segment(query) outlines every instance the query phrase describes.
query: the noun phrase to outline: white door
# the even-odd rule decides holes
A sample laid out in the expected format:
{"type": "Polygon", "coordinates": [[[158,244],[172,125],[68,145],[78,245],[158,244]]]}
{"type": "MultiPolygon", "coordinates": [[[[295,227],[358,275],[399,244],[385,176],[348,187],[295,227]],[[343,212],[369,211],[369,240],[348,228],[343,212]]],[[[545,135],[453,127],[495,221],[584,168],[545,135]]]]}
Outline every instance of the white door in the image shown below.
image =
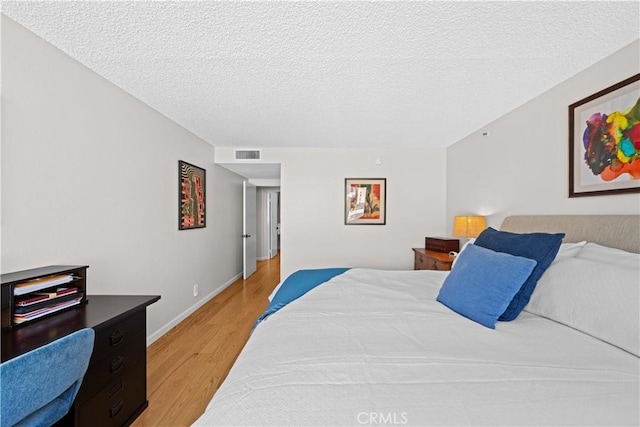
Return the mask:
{"type": "Polygon", "coordinates": [[[279,193],[274,191],[268,193],[268,218],[269,240],[269,258],[273,258],[277,255],[278,247],[278,226],[279,228],[278,219],[278,203],[279,193]]]}
{"type": "Polygon", "coordinates": [[[243,236],[243,278],[246,279],[256,271],[257,267],[256,259],[257,255],[257,247],[256,243],[257,227],[256,200],[256,186],[245,181],[243,183],[243,236]]]}

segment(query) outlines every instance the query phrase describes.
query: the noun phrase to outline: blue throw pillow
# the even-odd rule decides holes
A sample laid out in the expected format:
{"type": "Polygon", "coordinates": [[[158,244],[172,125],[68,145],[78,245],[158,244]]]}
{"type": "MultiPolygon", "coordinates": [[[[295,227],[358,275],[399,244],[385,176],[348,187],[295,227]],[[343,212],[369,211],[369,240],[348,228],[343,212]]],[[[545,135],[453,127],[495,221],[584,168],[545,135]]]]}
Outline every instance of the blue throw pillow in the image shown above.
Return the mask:
{"type": "Polygon", "coordinates": [[[536,261],[526,258],[493,251],[476,245],[469,245],[459,256],[455,265],[445,280],[436,299],[458,313],[484,326],[494,329],[498,318],[504,311],[536,265],[536,261]]]}
{"type": "Polygon", "coordinates": [[[538,281],[555,258],[565,235],[564,233],[551,234],[545,233],[537,233],[521,234],[499,231],[492,228],[487,228],[479,235],[474,244],[495,251],[528,258],[538,261],[536,266],[499,319],[503,321],[510,321],[515,319],[528,303],[538,281]]]}

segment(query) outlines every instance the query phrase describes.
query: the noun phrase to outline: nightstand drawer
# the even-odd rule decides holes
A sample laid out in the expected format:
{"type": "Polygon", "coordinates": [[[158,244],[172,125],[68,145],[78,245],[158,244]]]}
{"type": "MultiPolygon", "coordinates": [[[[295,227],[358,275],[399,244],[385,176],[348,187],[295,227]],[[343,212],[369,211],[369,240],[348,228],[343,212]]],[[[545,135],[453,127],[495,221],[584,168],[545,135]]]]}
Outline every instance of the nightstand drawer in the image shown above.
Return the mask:
{"type": "Polygon", "coordinates": [[[414,267],[415,270],[427,270],[431,269],[428,264],[429,258],[428,258],[422,253],[416,252],[415,254],[414,267]]]}
{"type": "Polygon", "coordinates": [[[444,253],[418,248],[413,248],[414,254],[414,270],[436,270],[447,271],[451,270],[453,259],[448,253],[444,253]]]}
{"type": "Polygon", "coordinates": [[[451,269],[451,263],[446,263],[436,259],[432,259],[427,263],[431,266],[430,267],[429,269],[433,270],[448,271],[451,269]]]}

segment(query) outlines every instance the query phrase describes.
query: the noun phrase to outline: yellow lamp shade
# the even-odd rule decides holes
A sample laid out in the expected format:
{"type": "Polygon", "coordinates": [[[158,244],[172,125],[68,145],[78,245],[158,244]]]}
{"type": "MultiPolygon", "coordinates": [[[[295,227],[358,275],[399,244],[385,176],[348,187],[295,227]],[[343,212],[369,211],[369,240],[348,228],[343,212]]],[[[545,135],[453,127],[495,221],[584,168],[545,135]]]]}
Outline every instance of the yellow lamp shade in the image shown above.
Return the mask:
{"type": "Polygon", "coordinates": [[[459,237],[465,237],[468,239],[473,237],[477,237],[486,227],[486,222],[484,216],[455,216],[454,219],[453,231],[453,235],[459,237]]]}

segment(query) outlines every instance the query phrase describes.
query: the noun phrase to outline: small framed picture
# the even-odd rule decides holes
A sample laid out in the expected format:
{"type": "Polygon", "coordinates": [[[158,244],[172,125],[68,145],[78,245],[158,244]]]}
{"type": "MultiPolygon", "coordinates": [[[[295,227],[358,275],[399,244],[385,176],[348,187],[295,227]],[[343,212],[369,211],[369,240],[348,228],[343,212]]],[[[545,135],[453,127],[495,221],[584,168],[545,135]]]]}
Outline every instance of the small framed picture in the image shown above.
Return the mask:
{"type": "Polygon", "coordinates": [[[569,197],[594,196],[635,192],[640,192],[640,73],[619,83],[600,91],[569,106],[569,197]]]}
{"type": "Polygon", "coordinates": [[[345,204],[344,221],[346,225],[386,225],[386,178],[345,178],[345,204]]]}
{"type": "Polygon", "coordinates": [[[206,227],[206,170],[189,163],[179,160],[179,230],[202,228],[206,227]]]}

